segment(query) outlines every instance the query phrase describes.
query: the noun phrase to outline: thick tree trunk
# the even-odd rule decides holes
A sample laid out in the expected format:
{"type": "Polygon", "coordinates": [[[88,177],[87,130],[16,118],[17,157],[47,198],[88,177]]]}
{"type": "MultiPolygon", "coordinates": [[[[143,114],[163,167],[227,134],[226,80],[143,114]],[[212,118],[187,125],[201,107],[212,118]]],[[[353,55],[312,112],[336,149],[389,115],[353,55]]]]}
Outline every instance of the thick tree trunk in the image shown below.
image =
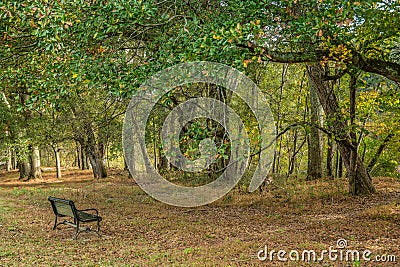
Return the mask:
{"type": "Polygon", "coordinates": [[[19,161],[17,165],[19,169],[19,178],[20,180],[24,179],[29,176],[30,166],[28,161],[26,160],[22,161],[19,161]]]}
{"type": "Polygon", "coordinates": [[[312,180],[321,178],[323,174],[323,163],[322,140],[322,136],[318,128],[322,126],[322,114],[321,105],[318,99],[318,95],[314,87],[312,82],[310,81],[309,87],[310,97],[310,120],[312,125],[308,137],[308,166],[307,179],[312,180]]]}
{"type": "Polygon", "coordinates": [[[86,152],[87,150],[87,155],[89,158],[90,163],[92,167],[94,178],[97,179],[106,178],[107,174],[103,160],[104,150],[102,145],[97,143],[95,137],[92,127],[89,122],[86,125],[87,143],[85,147],[84,147],[86,152]]]}
{"type": "Polygon", "coordinates": [[[40,151],[38,146],[32,146],[31,151],[31,168],[29,176],[29,180],[30,179],[42,178],[41,172],[40,155],[40,151]]]}
{"type": "Polygon", "coordinates": [[[93,147],[89,148],[89,160],[92,167],[94,178],[97,179],[105,178],[107,177],[107,173],[101,156],[97,147],[96,145],[95,147],[93,147]]]}
{"type": "Polygon", "coordinates": [[[351,136],[346,129],[350,129],[349,128],[343,116],[340,112],[337,99],[332,89],[327,82],[323,82],[324,71],[321,65],[317,63],[313,64],[308,64],[307,67],[311,81],[316,90],[321,104],[329,122],[331,132],[336,136],[336,141],[344,163],[349,175],[354,174],[349,181],[349,193],[353,195],[368,194],[376,192],[372,182],[372,181],[360,157],[358,156],[357,149],[352,142],[351,136]]]}

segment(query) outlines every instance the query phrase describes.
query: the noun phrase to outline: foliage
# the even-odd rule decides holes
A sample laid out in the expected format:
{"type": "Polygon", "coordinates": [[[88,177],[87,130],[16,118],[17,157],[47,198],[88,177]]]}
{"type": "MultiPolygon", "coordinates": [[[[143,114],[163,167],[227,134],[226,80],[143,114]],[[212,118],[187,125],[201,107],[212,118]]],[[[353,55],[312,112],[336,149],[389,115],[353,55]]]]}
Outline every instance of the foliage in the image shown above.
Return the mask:
{"type": "MultiPolygon", "coordinates": [[[[398,82],[400,78],[399,55],[400,31],[399,15],[400,7],[397,1],[355,1],[331,0],[309,1],[285,0],[241,1],[237,0],[217,1],[161,1],[119,0],[115,1],[83,0],[60,1],[56,0],[22,0],[0,2],[0,77],[2,81],[0,90],[12,104],[10,112],[1,113],[7,123],[1,125],[2,129],[8,128],[19,135],[1,135],[2,139],[17,144],[16,138],[23,143],[57,143],[72,137],[81,126],[77,122],[92,120],[93,124],[105,126],[96,135],[113,139],[120,126],[107,124],[107,118],[94,118],[92,111],[100,106],[95,97],[97,90],[104,104],[109,96],[118,102],[131,96],[143,81],[157,71],[180,62],[203,60],[225,63],[244,71],[255,80],[261,75],[266,76],[258,81],[268,97],[281,130],[291,122],[304,120],[304,114],[298,105],[305,107],[307,99],[298,90],[301,73],[290,73],[289,84],[284,86],[286,95],[278,91],[271,93],[281,81],[275,80],[276,84],[269,83],[268,71],[274,78],[280,75],[279,67],[269,67],[268,62],[290,63],[321,62],[328,70],[326,79],[348,79],[344,75],[349,72],[359,71],[379,74],[398,82]],[[82,101],[82,106],[76,106],[83,114],[71,119],[70,103],[82,101]],[[23,121],[28,112],[30,116],[28,125],[23,121]],[[300,102],[289,101],[291,96],[297,97],[300,102]]],[[[376,102],[371,102],[373,94],[359,85],[361,92],[358,105],[359,133],[364,131],[367,138],[376,138],[387,129],[396,129],[398,125],[398,109],[387,105],[396,105],[397,89],[397,85],[392,83],[376,102]],[[382,125],[381,132],[368,129],[369,120],[375,125],[382,125]],[[371,110],[370,106],[376,104],[384,111],[371,110]]],[[[338,87],[337,92],[345,105],[347,99],[345,89],[338,87]]],[[[113,154],[117,157],[119,146],[114,143],[113,154]]],[[[296,130],[290,133],[293,140],[300,133],[296,130]]],[[[288,147],[284,158],[294,152],[288,147]]],[[[371,79],[362,79],[367,83],[372,83],[371,79]]],[[[195,142],[191,149],[199,145],[195,142]]],[[[193,157],[198,152],[192,151],[193,157]]],[[[247,116],[244,110],[241,115],[247,116]]]]}

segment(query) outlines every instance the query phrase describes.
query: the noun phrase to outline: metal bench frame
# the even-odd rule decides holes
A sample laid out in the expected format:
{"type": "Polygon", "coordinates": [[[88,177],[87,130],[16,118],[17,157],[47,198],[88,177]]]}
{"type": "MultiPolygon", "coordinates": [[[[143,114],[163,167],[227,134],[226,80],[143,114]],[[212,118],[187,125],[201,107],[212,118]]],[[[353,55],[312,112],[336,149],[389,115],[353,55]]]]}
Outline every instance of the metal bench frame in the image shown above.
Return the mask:
{"type": "Polygon", "coordinates": [[[76,209],[74,202],[71,200],[63,199],[49,196],[48,199],[50,202],[55,215],[54,225],[52,229],[55,230],[58,225],[63,224],[71,226],[76,228],[75,235],[74,233],[73,239],[77,238],[80,232],[84,231],[89,232],[87,231],[92,231],[91,228],[87,227],[86,228],[80,227],[80,223],[93,222],[97,222],[97,230],[94,231],[100,236],[100,221],[102,221],[102,217],[98,215],[98,209],[88,209],[80,210],[76,209]],[[74,219],[73,223],[66,220],[62,222],[57,223],[59,217],[70,217],[74,219]],[[89,210],[93,213],[88,213],[89,210]]]}

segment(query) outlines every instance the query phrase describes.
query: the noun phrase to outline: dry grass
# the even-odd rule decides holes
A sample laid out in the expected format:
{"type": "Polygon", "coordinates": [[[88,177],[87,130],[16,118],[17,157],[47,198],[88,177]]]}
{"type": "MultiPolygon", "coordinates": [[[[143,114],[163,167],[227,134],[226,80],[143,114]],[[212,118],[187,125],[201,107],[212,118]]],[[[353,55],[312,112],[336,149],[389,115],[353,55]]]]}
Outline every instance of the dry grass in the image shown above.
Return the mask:
{"type": "Polygon", "coordinates": [[[347,195],[345,180],[308,182],[291,180],[280,181],[261,192],[247,193],[236,189],[217,202],[198,208],[181,208],[168,206],[152,199],[123,174],[113,170],[109,178],[98,181],[92,179],[90,171],[69,170],[65,172],[61,181],[56,181],[52,172],[46,173],[41,181],[21,182],[17,180],[18,173],[0,173],[0,266],[396,266],[396,262],[383,264],[350,262],[342,265],[332,262],[319,263],[266,261],[262,262],[257,259],[257,252],[266,245],[271,249],[301,250],[308,249],[323,250],[335,245],[338,238],[346,238],[350,249],[369,249],[375,254],[393,254],[400,260],[399,238],[400,232],[400,181],[390,178],[374,178],[379,193],[371,196],[354,198],[347,195]],[[53,215],[46,197],[50,195],[73,199],[79,208],[96,207],[104,219],[102,223],[103,236],[99,238],[93,233],[82,233],[77,241],[71,239],[74,229],[61,226],[59,230],[52,231],[53,215]]]}

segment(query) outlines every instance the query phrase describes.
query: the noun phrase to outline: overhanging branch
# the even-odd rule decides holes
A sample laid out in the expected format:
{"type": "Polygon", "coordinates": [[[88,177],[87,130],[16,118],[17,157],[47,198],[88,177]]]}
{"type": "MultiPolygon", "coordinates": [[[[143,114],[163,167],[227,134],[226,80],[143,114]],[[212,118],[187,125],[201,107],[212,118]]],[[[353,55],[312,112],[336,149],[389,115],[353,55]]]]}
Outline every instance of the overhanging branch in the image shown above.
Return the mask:
{"type": "MultiPolygon", "coordinates": [[[[351,60],[345,63],[350,67],[354,67],[366,72],[378,74],[396,82],[400,82],[400,64],[394,62],[371,58],[365,58],[359,53],[353,51],[353,56],[351,60]]],[[[327,59],[334,60],[329,57],[329,50],[319,50],[303,52],[297,52],[279,51],[269,50],[262,46],[263,51],[262,56],[264,60],[279,63],[296,63],[319,62],[327,59]]],[[[242,44],[238,44],[238,48],[247,49],[254,54],[258,54],[254,46],[249,46],[242,44]]],[[[328,80],[332,80],[332,78],[340,78],[340,76],[336,77],[327,77],[328,80]]]]}

